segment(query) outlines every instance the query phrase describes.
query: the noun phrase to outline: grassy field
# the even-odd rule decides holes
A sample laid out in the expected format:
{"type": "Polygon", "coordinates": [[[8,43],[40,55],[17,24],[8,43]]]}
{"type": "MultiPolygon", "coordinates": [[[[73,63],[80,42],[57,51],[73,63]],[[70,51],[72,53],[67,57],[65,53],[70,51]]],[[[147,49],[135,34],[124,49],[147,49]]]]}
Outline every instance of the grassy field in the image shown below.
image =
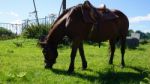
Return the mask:
{"type": "Polygon", "coordinates": [[[77,54],[75,64],[75,72],[71,74],[68,74],[67,71],[70,61],[70,47],[62,47],[58,49],[59,55],[57,59],[57,63],[54,65],[53,70],[50,70],[44,69],[43,56],[41,52],[41,50],[36,44],[36,40],[26,39],[16,39],[12,40],[0,41],[0,84],[150,84],[150,44],[144,45],[140,45],[137,49],[133,50],[128,49],[126,50],[125,59],[126,67],[121,69],[120,64],[120,51],[121,50],[117,49],[116,50],[114,61],[114,65],[108,65],[108,47],[107,43],[100,47],[86,44],[84,45],[86,57],[87,58],[88,66],[87,70],[82,71],[81,66],[81,60],[79,54],[77,54]]]}

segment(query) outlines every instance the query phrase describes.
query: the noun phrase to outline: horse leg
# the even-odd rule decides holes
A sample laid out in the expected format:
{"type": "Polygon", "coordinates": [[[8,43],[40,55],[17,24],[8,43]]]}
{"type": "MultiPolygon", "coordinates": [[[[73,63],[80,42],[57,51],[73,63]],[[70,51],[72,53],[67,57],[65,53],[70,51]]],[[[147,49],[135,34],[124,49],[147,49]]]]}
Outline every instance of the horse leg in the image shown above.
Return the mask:
{"type": "Polygon", "coordinates": [[[69,72],[73,72],[74,70],[74,63],[77,50],[80,44],[80,41],[78,40],[74,40],[72,44],[72,46],[71,59],[70,65],[68,71],[69,72]]]}
{"type": "Polygon", "coordinates": [[[109,40],[110,48],[109,46],[110,57],[109,64],[113,64],[113,61],[115,49],[115,40],[109,40]]]}
{"type": "Polygon", "coordinates": [[[87,62],[85,56],[83,47],[83,43],[81,42],[79,46],[79,52],[81,57],[82,63],[82,68],[83,70],[87,68],[87,62]]]}
{"type": "Polygon", "coordinates": [[[125,65],[124,59],[125,49],[126,45],[125,47],[126,43],[126,38],[122,39],[121,40],[121,52],[122,56],[121,61],[121,66],[124,67],[125,65]]]}

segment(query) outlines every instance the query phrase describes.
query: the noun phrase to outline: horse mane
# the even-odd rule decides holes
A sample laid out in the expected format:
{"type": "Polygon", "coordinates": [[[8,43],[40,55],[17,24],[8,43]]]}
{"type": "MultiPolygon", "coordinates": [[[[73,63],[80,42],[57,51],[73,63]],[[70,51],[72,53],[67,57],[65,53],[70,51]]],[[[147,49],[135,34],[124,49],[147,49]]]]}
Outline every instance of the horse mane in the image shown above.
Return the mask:
{"type": "Polygon", "coordinates": [[[54,24],[62,17],[72,9],[72,6],[71,8],[65,9],[57,18],[52,25],[51,28],[53,28],[54,24]]]}
{"type": "MultiPolygon", "coordinates": [[[[72,10],[75,10],[81,7],[83,5],[81,4],[76,5],[78,6],[74,6],[64,10],[57,18],[52,25],[50,29],[51,30],[53,30],[55,24],[66,14],[72,10]]],[[[48,35],[45,37],[44,41],[46,44],[48,40],[50,35],[52,34],[50,33],[54,31],[49,31],[48,35]]]]}
{"type": "Polygon", "coordinates": [[[82,6],[82,4],[77,4],[79,5],[75,6],[65,9],[57,18],[52,25],[51,28],[53,28],[54,24],[62,17],[67,13],[73,9],[77,9],[77,8],[82,6]]]}
{"type": "MultiPolygon", "coordinates": [[[[50,29],[52,29],[59,19],[62,17],[72,9],[73,8],[69,8],[65,10],[64,10],[57,18],[52,25],[50,29]]],[[[46,43],[48,39],[50,32],[50,30],[48,34],[48,35],[44,37],[44,40],[42,40],[46,43]]]]}

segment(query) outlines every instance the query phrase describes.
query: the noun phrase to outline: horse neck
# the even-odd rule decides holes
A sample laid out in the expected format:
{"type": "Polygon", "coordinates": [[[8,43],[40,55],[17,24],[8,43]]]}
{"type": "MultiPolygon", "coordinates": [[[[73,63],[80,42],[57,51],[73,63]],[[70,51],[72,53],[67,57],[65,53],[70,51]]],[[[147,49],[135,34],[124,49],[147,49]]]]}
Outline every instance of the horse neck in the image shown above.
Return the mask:
{"type": "Polygon", "coordinates": [[[47,37],[47,43],[50,43],[52,45],[57,45],[62,39],[65,35],[65,26],[61,25],[57,26],[58,27],[53,26],[55,27],[51,29],[47,37]]]}

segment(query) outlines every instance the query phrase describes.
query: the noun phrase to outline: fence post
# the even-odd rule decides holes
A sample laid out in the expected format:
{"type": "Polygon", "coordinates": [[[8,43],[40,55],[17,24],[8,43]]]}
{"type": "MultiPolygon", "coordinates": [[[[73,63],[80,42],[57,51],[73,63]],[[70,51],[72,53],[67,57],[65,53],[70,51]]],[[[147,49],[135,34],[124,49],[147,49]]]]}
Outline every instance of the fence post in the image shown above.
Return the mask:
{"type": "Polygon", "coordinates": [[[18,32],[17,24],[14,24],[16,29],[16,37],[18,35],[17,30],[18,32]]]}
{"type": "Polygon", "coordinates": [[[26,25],[28,29],[28,24],[29,20],[27,18],[26,25]]]}
{"type": "Polygon", "coordinates": [[[47,19],[46,21],[47,17],[46,15],[45,18],[45,27],[47,23],[47,19]]]}

